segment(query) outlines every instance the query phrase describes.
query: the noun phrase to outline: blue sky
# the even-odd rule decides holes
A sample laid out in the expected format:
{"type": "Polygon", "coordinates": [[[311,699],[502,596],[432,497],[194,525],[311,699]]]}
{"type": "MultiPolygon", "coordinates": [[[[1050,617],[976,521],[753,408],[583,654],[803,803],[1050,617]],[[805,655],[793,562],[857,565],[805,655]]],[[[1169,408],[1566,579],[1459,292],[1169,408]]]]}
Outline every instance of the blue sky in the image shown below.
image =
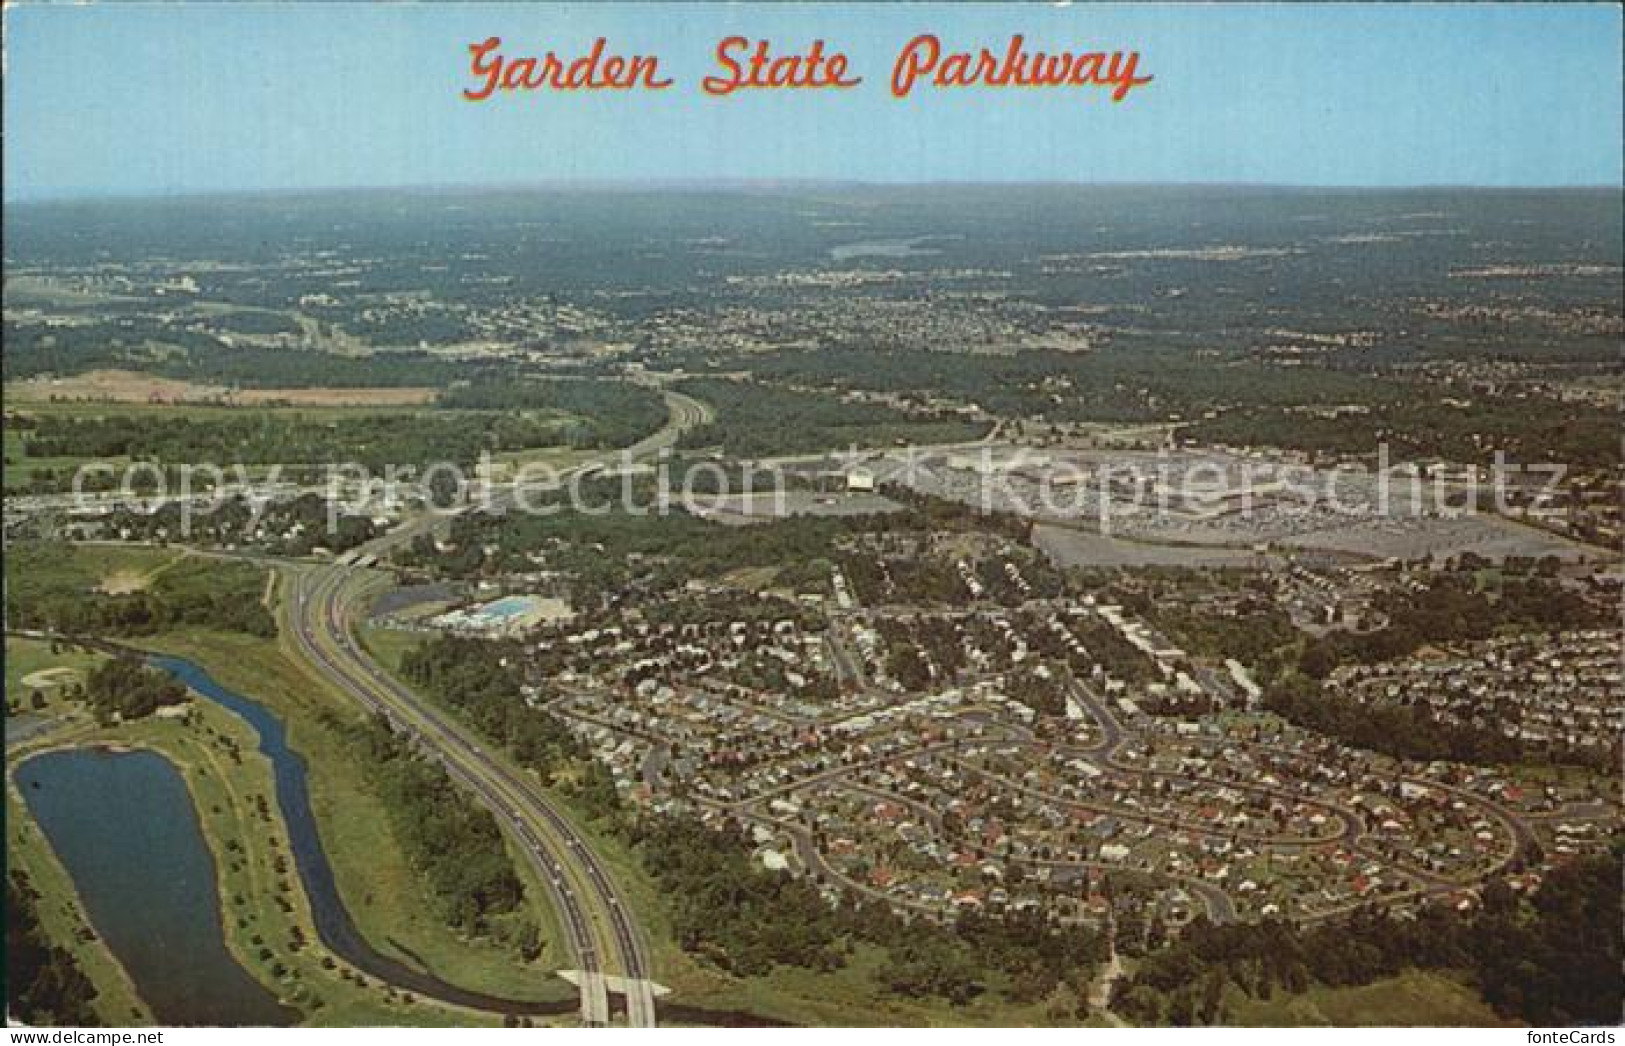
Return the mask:
{"type": "Polygon", "coordinates": [[[6,8],[5,175],[6,198],[425,184],[504,184],[566,180],[831,179],[877,181],[1243,182],[1312,185],[1619,185],[1622,179],[1620,6],[1398,6],[796,5],[38,4],[6,8]],[[895,54],[914,34],[930,31],[949,48],[1002,47],[1019,31],[1034,49],[1135,50],[1156,81],[1113,106],[1100,91],[960,90],[891,98],[886,84],[895,54]],[[510,53],[579,53],[601,34],[618,53],[656,53],[678,84],[667,92],[533,93],[467,103],[468,44],[496,35],[510,53]],[[699,92],[717,39],[736,33],[797,50],[817,38],[848,54],[864,85],[841,92],[748,92],[717,100],[699,92]]]}

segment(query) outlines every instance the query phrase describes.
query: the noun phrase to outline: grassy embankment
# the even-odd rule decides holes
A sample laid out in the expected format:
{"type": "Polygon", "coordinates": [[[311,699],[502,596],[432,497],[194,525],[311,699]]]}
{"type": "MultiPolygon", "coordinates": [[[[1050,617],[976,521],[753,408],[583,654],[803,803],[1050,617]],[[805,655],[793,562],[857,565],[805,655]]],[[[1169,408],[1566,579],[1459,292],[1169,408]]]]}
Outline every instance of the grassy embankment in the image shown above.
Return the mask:
{"type": "MultiPolygon", "coordinates": [[[[262,796],[275,811],[271,765],[255,751],[252,729],[232,715],[206,701],[194,700],[185,719],[154,718],[102,728],[85,718],[8,753],[8,765],[15,766],[32,754],[59,747],[100,745],[150,749],[167,757],[183,775],[214,861],[219,905],[227,946],[244,968],[300,1014],[300,1022],[318,1025],[467,1023],[480,1017],[401,995],[346,969],[319,946],[309,909],[298,883],[281,818],[260,814],[257,802],[262,796]]],[[[125,972],[101,940],[85,940],[86,916],[71,880],[12,787],[8,789],[8,866],[24,868],[43,897],[38,906],[54,941],[69,948],[99,991],[94,1004],[109,1024],[123,1025],[152,1019],[125,972]]]]}
{"type": "Polygon", "coordinates": [[[294,663],[277,641],[225,635],[170,634],[142,645],[197,661],[220,683],[266,704],[287,724],[290,745],[305,758],[312,807],[340,893],[359,930],[380,951],[464,987],[503,997],[536,1000],[566,997],[572,990],[550,974],[562,959],[560,936],[543,892],[520,860],[515,862],[527,884],[528,912],[498,918],[496,935],[518,931],[518,920],[527,917],[539,923],[545,947],[536,963],[521,963],[514,944],[493,938],[469,939],[454,932],[436,913],[436,905],[390,829],[390,812],[367,781],[367,767],[358,764],[327,717],[357,717],[356,709],[294,663]]]}
{"type": "MultiPolygon", "coordinates": [[[[332,726],[334,716],[357,717],[356,707],[299,668],[276,641],[188,629],[140,639],[141,647],[186,656],[202,664],[218,681],[268,705],[288,725],[290,742],[306,759],[313,806],[339,889],[358,927],[379,950],[428,969],[452,983],[496,995],[521,999],[568,998],[570,988],[549,974],[560,954],[557,933],[538,884],[527,880],[530,903],[527,912],[499,920],[494,937],[469,940],[456,933],[434,914],[436,906],[390,829],[388,813],[332,726]],[[512,943],[496,937],[517,932],[519,919],[528,917],[539,925],[546,947],[536,963],[522,964],[512,943]]],[[[82,584],[86,575],[129,582],[173,563],[177,553],[159,550],[78,547],[62,572],[82,584]]],[[[17,678],[54,663],[43,643],[44,654],[7,659],[17,678]]],[[[145,728],[143,723],[114,728],[115,738],[145,728]]]]}

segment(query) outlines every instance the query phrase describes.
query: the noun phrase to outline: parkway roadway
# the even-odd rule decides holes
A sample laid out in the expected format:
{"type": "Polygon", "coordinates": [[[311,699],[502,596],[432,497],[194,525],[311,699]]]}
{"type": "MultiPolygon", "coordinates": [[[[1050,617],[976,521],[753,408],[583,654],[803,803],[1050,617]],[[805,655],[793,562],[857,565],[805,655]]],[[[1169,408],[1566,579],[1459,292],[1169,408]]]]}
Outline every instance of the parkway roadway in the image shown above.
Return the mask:
{"type": "MultiPolygon", "coordinates": [[[[370,711],[384,716],[477,797],[518,844],[549,894],[578,970],[572,978],[580,988],[582,1022],[595,1026],[610,1024],[609,993],[612,987],[625,996],[628,1025],[646,1027],[656,1024],[655,991],[643,936],[633,914],[603,862],[530,772],[515,766],[506,755],[397,680],[371,658],[353,634],[353,622],[382,580],[380,574],[351,566],[359,560],[381,556],[429,531],[438,519],[426,513],[410,519],[333,565],[285,566],[289,580],[285,602],[286,626],[297,650],[312,668],[370,711]]],[[[689,397],[664,389],[669,418],[663,429],[634,446],[589,460],[559,477],[561,483],[618,461],[637,461],[674,445],[681,431],[709,420],[710,409],[689,397]]],[[[496,508],[514,492],[498,491],[496,508]]]]}

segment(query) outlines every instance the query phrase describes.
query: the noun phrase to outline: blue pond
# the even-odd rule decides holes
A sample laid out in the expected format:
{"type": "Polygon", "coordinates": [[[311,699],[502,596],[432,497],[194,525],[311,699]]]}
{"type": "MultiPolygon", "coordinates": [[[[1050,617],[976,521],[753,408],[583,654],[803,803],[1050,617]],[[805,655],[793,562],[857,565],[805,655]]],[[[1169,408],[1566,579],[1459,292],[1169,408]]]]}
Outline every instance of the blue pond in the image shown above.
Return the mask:
{"type": "Polygon", "coordinates": [[[281,1025],[293,1015],[237,963],[224,944],[213,860],[198,824],[190,795],[178,770],[165,757],[146,751],[114,753],[96,748],[48,752],[23,761],[15,775],[28,807],[72,877],[92,923],[127,970],[159,1021],[171,1025],[281,1025]]]}

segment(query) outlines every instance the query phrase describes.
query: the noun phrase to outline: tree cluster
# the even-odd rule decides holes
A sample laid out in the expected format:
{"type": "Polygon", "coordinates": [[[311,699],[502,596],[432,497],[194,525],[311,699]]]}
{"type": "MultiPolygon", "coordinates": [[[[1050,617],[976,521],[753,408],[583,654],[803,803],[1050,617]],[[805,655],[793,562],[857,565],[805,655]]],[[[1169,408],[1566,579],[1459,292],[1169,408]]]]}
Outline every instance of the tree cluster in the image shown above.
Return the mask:
{"type": "Polygon", "coordinates": [[[97,590],[96,580],[73,569],[73,549],[53,543],[17,543],[7,550],[5,604],[7,620],[12,627],[44,629],[68,634],[130,636],[151,635],[185,626],[271,637],[276,635],[276,620],[262,602],[266,573],[254,564],[188,559],[166,568],[139,591],[114,594],[97,590]]]}
{"type": "Polygon", "coordinates": [[[1467,917],[1441,905],[1427,906],[1410,920],[1367,908],[1335,921],[1302,928],[1276,920],[1216,925],[1199,918],[1173,943],[1146,956],[1133,975],[1117,983],[1112,1008],[1140,1025],[1219,1023],[1225,1020],[1223,994],[1229,988],[1266,1000],[1276,991],[1301,992],[1313,986],[1346,987],[1362,985],[1412,969],[1467,971],[1486,1000],[1501,1014],[1539,1026],[1618,1023],[1625,1001],[1621,940],[1620,859],[1606,854],[1557,867],[1526,901],[1498,882],[1485,889],[1481,910],[1467,917]]]}
{"type": "Polygon", "coordinates": [[[85,682],[85,696],[98,720],[104,723],[113,721],[115,716],[125,721],[142,718],[162,706],[177,704],[186,698],[186,688],[166,673],[146,666],[135,658],[115,657],[103,662],[90,672],[85,682]]]}
{"type": "Polygon", "coordinates": [[[516,910],[523,900],[523,888],[494,816],[455,785],[444,769],[417,754],[407,740],[395,734],[386,720],[377,719],[351,727],[351,745],[368,767],[368,778],[384,799],[394,831],[402,841],[412,864],[428,884],[447,924],[470,933],[486,933],[491,917],[516,910]]]}
{"type": "Polygon", "coordinates": [[[38,919],[37,904],[39,895],[22,870],[13,870],[7,880],[5,907],[5,975],[7,1016],[32,1026],[100,1026],[100,1020],[92,1004],[98,992],[69,951],[49,941],[38,919]]]}

